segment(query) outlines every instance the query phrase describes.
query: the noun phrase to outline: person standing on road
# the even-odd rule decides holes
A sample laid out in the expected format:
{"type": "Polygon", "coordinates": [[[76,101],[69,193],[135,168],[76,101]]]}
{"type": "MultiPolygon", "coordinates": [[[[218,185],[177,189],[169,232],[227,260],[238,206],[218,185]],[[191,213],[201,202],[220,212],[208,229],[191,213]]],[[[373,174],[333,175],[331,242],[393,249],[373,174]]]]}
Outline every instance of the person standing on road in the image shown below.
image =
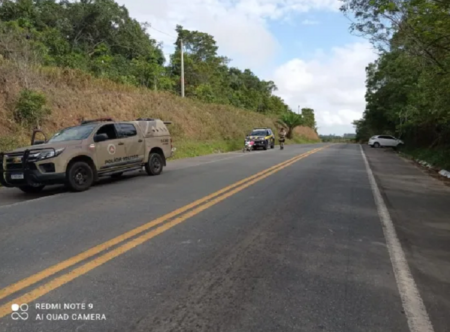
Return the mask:
{"type": "Polygon", "coordinates": [[[286,132],[285,128],[283,127],[282,127],[279,132],[279,136],[280,148],[283,149],[284,147],[285,138],[287,133],[286,132]]]}
{"type": "Polygon", "coordinates": [[[283,126],[280,130],[279,135],[280,142],[283,141],[283,143],[285,139],[287,134],[285,129],[283,126]]]}

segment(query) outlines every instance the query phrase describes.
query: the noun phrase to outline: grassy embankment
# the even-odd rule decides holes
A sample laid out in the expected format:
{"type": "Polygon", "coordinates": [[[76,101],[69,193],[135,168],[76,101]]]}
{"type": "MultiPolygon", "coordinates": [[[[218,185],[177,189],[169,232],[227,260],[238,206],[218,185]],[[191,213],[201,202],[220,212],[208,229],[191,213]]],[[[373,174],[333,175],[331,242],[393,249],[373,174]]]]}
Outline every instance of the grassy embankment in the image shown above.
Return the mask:
{"type": "Polygon", "coordinates": [[[450,147],[428,148],[409,147],[405,146],[399,150],[400,154],[409,159],[424,161],[428,163],[437,169],[441,169],[450,170],[450,147]]]}
{"type": "MultiPolygon", "coordinates": [[[[84,72],[54,68],[41,68],[24,73],[8,63],[0,61],[0,152],[29,144],[31,129],[21,125],[14,118],[14,106],[21,91],[26,87],[45,94],[47,100],[46,107],[51,110],[51,114],[41,124],[42,129],[50,136],[60,128],[77,124],[80,118],[95,118],[109,116],[121,120],[130,120],[140,117],[154,117],[174,122],[170,129],[174,139],[174,145],[177,149],[176,158],[191,157],[213,153],[242,149],[244,135],[255,127],[271,127],[277,131],[276,117],[263,115],[225,105],[206,104],[187,98],[183,99],[172,94],[117,84],[112,81],[94,78],[84,72]]],[[[308,143],[319,142],[319,138],[311,128],[297,127],[294,139],[289,143],[308,143]]]]}
{"type": "MultiPolygon", "coordinates": [[[[407,142],[406,145],[397,149],[398,153],[405,158],[417,161],[424,161],[428,163],[438,170],[444,169],[446,170],[450,170],[450,147],[446,146],[442,146],[433,148],[422,147],[414,146],[413,142],[410,146],[407,142]]],[[[363,144],[368,144],[368,141],[360,141],[356,143],[363,144]]]]}

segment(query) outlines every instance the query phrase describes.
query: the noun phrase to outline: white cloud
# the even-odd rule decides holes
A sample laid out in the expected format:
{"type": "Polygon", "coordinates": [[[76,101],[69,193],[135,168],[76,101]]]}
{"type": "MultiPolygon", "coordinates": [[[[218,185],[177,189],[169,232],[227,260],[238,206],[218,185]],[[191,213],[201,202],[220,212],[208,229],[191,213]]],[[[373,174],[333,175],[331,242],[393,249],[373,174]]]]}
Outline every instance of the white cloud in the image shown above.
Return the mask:
{"type": "Polygon", "coordinates": [[[319,21],[307,19],[306,19],[302,21],[302,24],[305,25],[315,25],[319,24],[319,21]]]}
{"type": "Polygon", "coordinates": [[[368,43],[362,42],[333,48],[329,55],[319,50],[313,60],[307,61],[300,59],[293,59],[279,67],[275,71],[273,78],[279,89],[277,93],[297,112],[298,107],[314,107],[320,133],[328,134],[330,133],[341,134],[354,131],[351,122],[360,118],[365,107],[365,68],[369,62],[375,60],[376,54],[368,43]]]}
{"type": "MultiPolygon", "coordinates": [[[[273,34],[267,26],[270,21],[282,21],[287,24],[297,22],[296,14],[314,11],[338,11],[340,0],[164,0],[117,0],[128,8],[131,16],[142,22],[149,22],[156,30],[149,30],[152,37],[164,43],[164,50],[167,56],[173,51],[173,44],[176,38],[174,29],[177,24],[183,25],[186,29],[203,31],[213,35],[219,47],[219,53],[233,59],[232,65],[242,68],[251,68],[254,72],[275,73],[269,78],[274,80],[279,89],[278,93],[295,111],[298,105],[315,108],[320,133],[341,133],[354,131],[351,125],[352,120],[359,118],[364,108],[364,98],[365,66],[376,57],[366,43],[359,43],[335,48],[330,51],[316,49],[312,60],[294,59],[275,69],[268,66],[281,47],[273,34]]],[[[301,23],[305,24],[317,23],[311,16],[301,23]]]]}
{"type": "Polygon", "coordinates": [[[204,31],[214,36],[220,48],[220,53],[226,55],[234,60],[234,65],[248,67],[249,58],[254,69],[263,66],[269,62],[280,48],[276,39],[267,27],[267,22],[271,20],[281,20],[288,21],[294,14],[303,13],[313,10],[338,10],[340,0],[188,0],[132,0],[118,0],[129,9],[130,15],[142,22],[148,22],[156,29],[172,35],[172,37],[155,30],[150,30],[152,37],[164,43],[164,50],[167,55],[172,52],[175,39],[175,28],[177,24],[183,25],[186,29],[204,31]]]}

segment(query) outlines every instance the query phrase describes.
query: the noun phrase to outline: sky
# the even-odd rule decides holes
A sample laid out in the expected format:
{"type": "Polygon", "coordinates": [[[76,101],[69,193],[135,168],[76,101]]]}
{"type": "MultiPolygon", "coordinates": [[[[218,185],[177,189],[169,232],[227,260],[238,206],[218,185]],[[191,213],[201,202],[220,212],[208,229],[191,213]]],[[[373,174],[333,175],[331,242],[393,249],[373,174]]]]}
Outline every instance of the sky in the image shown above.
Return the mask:
{"type": "Polygon", "coordinates": [[[353,120],[361,118],[365,105],[365,67],[376,59],[376,54],[367,40],[351,35],[349,29],[350,22],[339,10],[340,0],[119,0],[118,3],[125,5],[133,18],[150,24],[149,32],[152,38],[162,42],[166,58],[173,50],[173,44],[176,38],[175,26],[179,24],[189,30],[197,30],[211,34],[215,39],[219,48],[218,53],[232,59],[230,65],[242,69],[249,68],[261,79],[274,81],[278,89],[275,94],[279,96],[296,112],[298,108],[308,107],[314,109],[319,133],[324,135],[335,134],[354,133],[353,120]]]}

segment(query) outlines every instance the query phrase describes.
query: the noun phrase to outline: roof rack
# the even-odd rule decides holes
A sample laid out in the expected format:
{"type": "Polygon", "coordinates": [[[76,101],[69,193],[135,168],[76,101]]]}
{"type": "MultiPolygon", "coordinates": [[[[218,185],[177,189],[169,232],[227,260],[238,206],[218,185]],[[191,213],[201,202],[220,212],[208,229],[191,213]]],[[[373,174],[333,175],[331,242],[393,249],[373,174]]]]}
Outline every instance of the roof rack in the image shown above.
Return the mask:
{"type": "MultiPolygon", "coordinates": [[[[138,121],[152,121],[159,120],[161,119],[149,118],[139,118],[135,120],[138,121]]],[[[172,124],[172,121],[162,121],[165,125],[169,125],[172,124]]]]}
{"type": "Polygon", "coordinates": [[[109,122],[114,121],[113,118],[107,117],[103,118],[101,118],[89,120],[83,120],[82,119],[81,124],[86,124],[96,122],[109,122]]]}
{"type": "Polygon", "coordinates": [[[136,119],[136,121],[155,121],[155,119],[153,118],[140,118],[136,119]]]}

